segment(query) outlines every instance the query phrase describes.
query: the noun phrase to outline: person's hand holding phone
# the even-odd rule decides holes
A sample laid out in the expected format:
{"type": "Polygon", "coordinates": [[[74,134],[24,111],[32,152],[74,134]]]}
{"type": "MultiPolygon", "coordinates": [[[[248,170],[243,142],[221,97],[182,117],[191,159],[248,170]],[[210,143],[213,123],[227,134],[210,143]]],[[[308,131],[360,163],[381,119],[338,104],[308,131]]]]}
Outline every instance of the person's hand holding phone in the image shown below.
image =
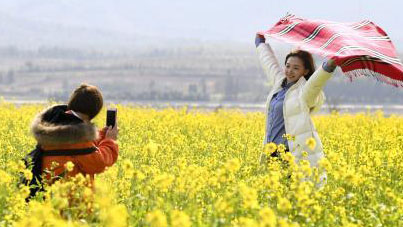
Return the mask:
{"type": "Polygon", "coordinates": [[[117,118],[117,109],[115,108],[110,108],[107,110],[106,129],[105,138],[108,138],[113,140],[117,140],[118,133],[117,118]]]}
{"type": "Polygon", "coordinates": [[[118,134],[118,127],[117,120],[114,127],[110,126],[107,127],[105,135],[105,138],[108,138],[113,140],[117,140],[118,134]]]}

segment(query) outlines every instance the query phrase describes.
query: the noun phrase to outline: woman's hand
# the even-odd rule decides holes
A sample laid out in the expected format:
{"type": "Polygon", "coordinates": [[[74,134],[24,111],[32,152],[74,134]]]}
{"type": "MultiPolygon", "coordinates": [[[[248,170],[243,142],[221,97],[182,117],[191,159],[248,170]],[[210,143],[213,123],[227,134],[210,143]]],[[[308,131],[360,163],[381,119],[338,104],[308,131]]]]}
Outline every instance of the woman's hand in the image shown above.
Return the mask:
{"type": "Polygon", "coordinates": [[[334,60],[332,59],[328,59],[328,60],[324,62],[322,67],[323,67],[324,70],[330,73],[334,71],[337,66],[334,60]]]}
{"type": "Polygon", "coordinates": [[[118,129],[117,122],[116,122],[114,127],[112,128],[111,126],[107,127],[106,134],[105,133],[105,138],[111,139],[113,140],[117,140],[118,132],[119,130],[118,129]]]}
{"type": "Polygon", "coordinates": [[[327,65],[331,67],[335,67],[333,68],[337,67],[337,66],[334,60],[333,59],[329,59],[327,62],[327,65]]]}
{"type": "Polygon", "coordinates": [[[260,34],[256,34],[255,41],[256,48],[257,47],[260,45],[258,44],[265,43],[265,38],[264,36],[260,34]]]}

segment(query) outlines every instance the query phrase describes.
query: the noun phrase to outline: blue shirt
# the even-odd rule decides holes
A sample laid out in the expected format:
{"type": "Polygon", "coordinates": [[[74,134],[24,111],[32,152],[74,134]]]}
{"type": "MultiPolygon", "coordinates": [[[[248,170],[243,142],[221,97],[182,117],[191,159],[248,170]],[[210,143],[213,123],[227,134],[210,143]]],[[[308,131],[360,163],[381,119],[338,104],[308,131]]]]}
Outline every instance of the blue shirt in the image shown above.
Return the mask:
{"type": "Polygon", "coordinates": [[[268,115],[268,119],[267,136],[267,143],[273,142],[278,145],[283,143],[288,149],[288,144],[285,138],[283,138],[283,135],[286,134],[284,121],[283,110],[283,106],[285,95],[289,88],[297,82],[291,82],[293,83],[283,84],[283,85],[281,90],[275,94],[273,96],[270,102],[269,108],[270,108],[268,115]]]}

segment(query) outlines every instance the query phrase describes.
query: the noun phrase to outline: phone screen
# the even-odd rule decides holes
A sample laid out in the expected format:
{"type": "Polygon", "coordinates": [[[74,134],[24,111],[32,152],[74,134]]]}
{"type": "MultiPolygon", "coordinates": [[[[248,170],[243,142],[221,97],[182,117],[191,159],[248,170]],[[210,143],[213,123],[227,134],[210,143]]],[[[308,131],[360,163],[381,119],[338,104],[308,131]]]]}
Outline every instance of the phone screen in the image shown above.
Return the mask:
{"type": "Polygon", "coordinates": [[[116,123],[116,121],[117,109],[115,108],[109,108],[107,111],[106,126],[110,126],[114,127],[116,123]]]}

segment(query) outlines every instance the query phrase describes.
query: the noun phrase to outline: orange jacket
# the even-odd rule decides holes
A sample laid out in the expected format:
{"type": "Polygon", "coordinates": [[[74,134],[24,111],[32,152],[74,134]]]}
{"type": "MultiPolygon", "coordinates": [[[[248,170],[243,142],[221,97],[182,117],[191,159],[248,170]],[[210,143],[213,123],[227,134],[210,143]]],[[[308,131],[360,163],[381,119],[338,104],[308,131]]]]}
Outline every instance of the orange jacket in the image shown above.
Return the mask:
{"type": "Polygon", "coordinates": [[[85,123],[70,113],[66,111],[66,105],[54,106],[46,110],[37,116],[32,125],[32,131],[36,139],[43,150],[64,150],[96,147],[96,151],[89,154],[68,156],[43,156],[42,169],[51,172],[45,176],[51,184],[52,183],[51,176],[74,176],[80,173],[84,175],[89,175],[93,185],[94,174],[100,173],[104,171],[106,167],[113,165],[116,161],[118,157],[118,145],[114,140],[105,138],[105,130],[97,132],[95,126],[91,123],[85,123]],[[70,161],[75,165],[71,171],[67,171],[66,163],[70,161]]]}

